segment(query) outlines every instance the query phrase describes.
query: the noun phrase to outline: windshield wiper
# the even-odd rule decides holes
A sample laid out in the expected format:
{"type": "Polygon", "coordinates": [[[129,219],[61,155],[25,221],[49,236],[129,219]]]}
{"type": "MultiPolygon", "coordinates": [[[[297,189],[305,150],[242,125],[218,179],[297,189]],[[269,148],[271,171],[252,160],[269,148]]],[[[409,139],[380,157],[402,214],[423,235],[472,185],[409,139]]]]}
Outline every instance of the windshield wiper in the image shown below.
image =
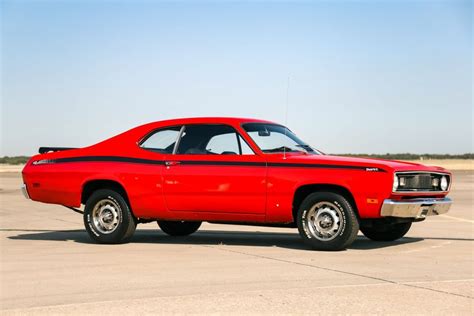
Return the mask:
{"type": "Polygon", "coordinates": [[[314,150],[310,145],[304,144],[298,144],[294,146],[300,147],[304,149],[309,152],[314,152],[314,150]]]}
{"type": "Polygon", "coordinates": [[[302,152],[285,146],[282,146],[280,147],[269,149],[263,150],[263,152],[295,152],[302,152]]]}

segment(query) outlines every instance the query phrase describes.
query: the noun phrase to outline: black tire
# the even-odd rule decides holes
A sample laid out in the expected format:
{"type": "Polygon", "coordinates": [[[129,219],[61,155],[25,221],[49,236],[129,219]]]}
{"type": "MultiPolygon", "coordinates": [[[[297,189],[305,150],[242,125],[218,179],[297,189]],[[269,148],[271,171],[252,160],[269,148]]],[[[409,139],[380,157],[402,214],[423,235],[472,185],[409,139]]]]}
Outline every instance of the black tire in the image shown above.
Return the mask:
{"type": "Polygon", "coordinates": [[[356,238],[359,228],[358,220],[353,207],[346,198],[336,193],[330,192],[315,192],[306,197],[299,208],[297,215],[297,223],[299,234],[303,239],[312,249],[319,250],[333,251],[342,250],[348,247],[356,238]]]}
{"type": "Polygon", "coordinates": [[[197,231],[201,225],[201,222],[181,221],[158,221],[157,223],[162,231],[171,236],[186,236],[191,234],[197,231]]]}
{"type": "Polygon", "coordinates": [[[109,189],[99,189],[90,196],[86,203],[84,213],[84,223],[86,230],[91,238],[98,243],[109,244],[115,244],[128,242],[131,238],[136,228],[136,220],[132,214],[128,204],[121,194],[109,189]],[[108,229],[100,224],[105,222],[112,228],[108,229]],[[102,211],[103,217],[97,215],[102,211]]]}
{"type": "Polygon", "coordinates": [[[368,238],[375,241],[394,241],[401,238],[408,232],[411,227],[412,223],[408,222],[406,223],[389,224],[381,223],[375,223],[370,227],[361,227],[360,229],[363,234],[368,238]]]}

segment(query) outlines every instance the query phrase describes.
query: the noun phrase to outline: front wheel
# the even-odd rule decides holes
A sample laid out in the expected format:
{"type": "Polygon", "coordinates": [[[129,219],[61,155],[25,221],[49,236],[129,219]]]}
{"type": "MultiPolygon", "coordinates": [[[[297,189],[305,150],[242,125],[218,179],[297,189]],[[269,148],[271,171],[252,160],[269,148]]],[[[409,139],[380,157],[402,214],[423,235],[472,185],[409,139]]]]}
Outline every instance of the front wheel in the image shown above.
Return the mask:
{"type": "Polygon", "coordinates": [[[352,205],[341,195],[331,192],[318,192],[308,195],[302,203],[298,211],[297,218],[297,224],[299,233],[305,242],[311,247],[316,250],[330,250],[332,251],[346,249],[356,238],[359,228],[358,220],[352,205]]]}
{"type": "Polygon", "coordinates": [[[86,230],[92,239],[99,243],[114,244],[127,242],[132,236],[136,228],[136,222],[127,203],[120,193],[107,189],[101,189],[94,192],[86,202],[84,213],[84,222],[86,230]]]}
{"type": "Polygon", "coordinates": [[[408,232],[411,227],[412,223],[408,222],[406,223],[389,224],[381,223],[375,223],[369,227],[361,227],[360,229],[363,234],[368,238],[375,241],[394,241],[401,238],[408,232]]]}
{"type": "Polygon", "coordinates": [[[179,221],[158,221],[158,224],[162,231],[171,236],[186,236],[191,234],[197,231],[201,225],[201,222],[179,221]]]}

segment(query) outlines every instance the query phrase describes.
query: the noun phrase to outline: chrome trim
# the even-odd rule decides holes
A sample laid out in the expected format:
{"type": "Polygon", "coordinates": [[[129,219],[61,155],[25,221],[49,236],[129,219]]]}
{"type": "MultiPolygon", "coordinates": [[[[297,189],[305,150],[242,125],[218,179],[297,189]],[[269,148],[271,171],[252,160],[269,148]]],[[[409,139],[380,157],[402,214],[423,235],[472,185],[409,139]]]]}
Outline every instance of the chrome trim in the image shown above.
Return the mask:
{"type": "Polygon", "coordinates": [[[446,197],[447,198],[421,198],[405,200],[392,200],[388,199],[384,200],[381,210],[381,216],[385,217],[389,216],[392,217],[415,218],[419,219],[428,216],[438,215],[447,213],[451,206],[452,200],[446,197]]]}
{"type": "Polygon", "coordinates": [[[21,187],[22,194],[23,194],[26,199],[31,199],[28,193],[28,192],[27,188],[25,184],[24,183],[21,187]]]}
{"type": "Polygon", "coordinates": [[[179,133],[178,137],[175,143],[175,145],[172,152],[172,155],[175,155],[177,153],[178,147],[180,143],[182,137],[185,130],[186,125],[182,125],[182,126],[179,133]]]}
{"type": "Polygon", "coordinates": [[[32,165],[36,165],[49,164],[54,162],[54,160],[48,159],[40,159],[42,160],[37,160],[32,162],[32,165]]]}
{"type": "MultiPolygon", "coordinates": [[[[411,194],[416,193],[414,194],[423,193],[436,193],[434,194],[443,193],[449,193],[451,188],[452,182],[452,175],[448,173],[443,172],[439,172],[433,171],[435,172],[427,171],[395,171],[394,173],[394,177],[398,175],[399,174],[413,174],[417,173],[424,174],[422,173],[432,174],[436,174],[440,175],[447,176],[447,177],[449,181],[449,185],[446,191],[439,190],[435,191],[411,189],[403,191],[392,190],[392,193],[402,195],[407,194],[411,194]]],[[[393,179],[392,182],[393,184],[393,179]]]]}
{"type": "Polygon", "coordinates": [[[423,173],[436,174],[447,175],[449,176],[450,174],[445,172],[429,171],[419,171],[413,170],[415,171],[395,171],[396,174],[411,173],[423,173]]]}

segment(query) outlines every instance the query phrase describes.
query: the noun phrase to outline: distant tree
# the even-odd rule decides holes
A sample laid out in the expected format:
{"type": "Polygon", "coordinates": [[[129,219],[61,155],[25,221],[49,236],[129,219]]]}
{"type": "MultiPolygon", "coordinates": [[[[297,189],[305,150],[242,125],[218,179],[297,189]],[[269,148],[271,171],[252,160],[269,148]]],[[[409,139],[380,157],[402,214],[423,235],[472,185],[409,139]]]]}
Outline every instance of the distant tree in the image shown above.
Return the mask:
{"type": "Polygon", "coordinates": [[[25,156],[17,156],[13,157],[3,156],[5,157],[0,157],[0,164],[7,164],[14,165],[25,164],[30,158],[31,157],[25,156]]]}
{"type": "Polygon", "coordinates": [[[385,159],[402,160],[419,160],[424,159],[422,160],[437,159],[474,159],[474,153],[456,154],[457,155],[445,154],[421,154],[401,153],[393,154],[387,153],[385,154],[337,154],[340,156],[356,157],[375,158],[385,159]]]}

